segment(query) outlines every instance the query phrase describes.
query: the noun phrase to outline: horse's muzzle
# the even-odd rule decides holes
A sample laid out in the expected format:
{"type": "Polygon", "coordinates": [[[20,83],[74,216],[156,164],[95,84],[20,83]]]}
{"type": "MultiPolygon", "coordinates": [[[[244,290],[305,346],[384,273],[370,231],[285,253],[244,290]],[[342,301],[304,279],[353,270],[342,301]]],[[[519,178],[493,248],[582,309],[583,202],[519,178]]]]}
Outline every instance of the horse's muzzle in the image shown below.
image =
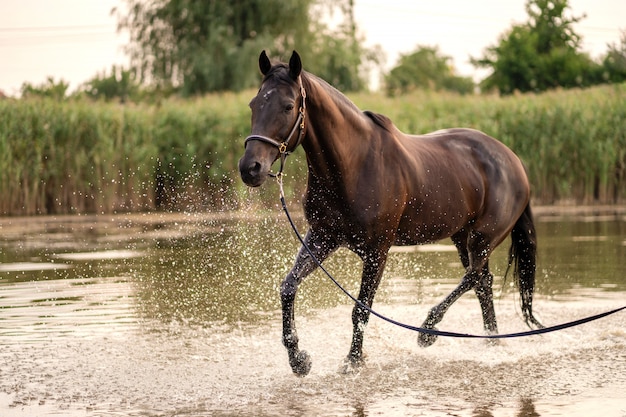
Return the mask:
{"type": "Polygon", "coordinates": [[[238,164],[240,175],[244,183],[251,187],[257,187],[262,185],[268,178],[272,165],[279,156],[279,151],[275,146],[271,146],[263,141],[255,140],[246,144],[245,151],[238,164]]]}
{"type": "Polygon", "coordinates": [[[263,169],[262,164],[258,161],[250,160],[244,155],[239,161],[239,169],[242,180],[247,186],[253,187],[257,187],[263,184],[268,177],[268,173],[263,169]]]}

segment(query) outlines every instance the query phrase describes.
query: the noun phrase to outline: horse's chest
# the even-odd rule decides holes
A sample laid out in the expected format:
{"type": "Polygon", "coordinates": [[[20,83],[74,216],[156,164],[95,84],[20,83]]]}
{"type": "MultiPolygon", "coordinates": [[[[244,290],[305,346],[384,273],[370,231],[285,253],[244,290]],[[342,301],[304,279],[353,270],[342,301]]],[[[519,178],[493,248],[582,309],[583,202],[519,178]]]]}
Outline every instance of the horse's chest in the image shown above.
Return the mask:
{"type": "Polygon", "coordinates": [[[333,199],[326,199],[319,195],[314,196],[307,196],[304,203],[304,207],[305,215],[310,225],[315,228],[327,228],[338,229],[345,222],[346,216],[345,210],[343,210],[341,204],[339,204],[333,199]]]}

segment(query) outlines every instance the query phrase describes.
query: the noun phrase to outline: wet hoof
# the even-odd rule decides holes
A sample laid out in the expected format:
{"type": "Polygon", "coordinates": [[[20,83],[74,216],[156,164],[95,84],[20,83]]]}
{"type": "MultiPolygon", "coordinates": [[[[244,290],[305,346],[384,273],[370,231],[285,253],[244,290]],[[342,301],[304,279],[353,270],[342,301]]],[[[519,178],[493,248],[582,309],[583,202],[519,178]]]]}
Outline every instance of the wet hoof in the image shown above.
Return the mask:
{"type": "Polygon", "coordinates": [[[289,362],[293,372],[295,374],[298,376],[303,377],[307,375],[310,372],[312,364],[309,354],[305,351],[300,351],[293,357],[291,357],[289,362]]]}
{"type": "Polygon", "coordinates": [[[339,369],[339,373],[343,375],[355,375],[359,373],[361,369],[361,365],[353,363],[347,360],[346,359],[342,365],[341,365],[339,369]]]}
{"type": "Polygon", "coordinates": [[[527,325],[530,329],[541,329],[545,328],[534,316],[530,315],[525,318],[525,321],[527,325]]]}
{"type": "Polygon", "coordinates": [[[491,338],[485,339],[486,341],[486,345],[489,346],[500,346],[501,344],[501,339],[491,338]]]}
{"type": "MultiPolygon", "coordinates": [[[[435,343],[438,337],[437,335],[432,335],[424,333],[420,333],[418,337],[418,345],[423,348],[425,348],[430,346],[435,343]]],[[[434,327],[432,327],[432,329],[437,329],[434,327]]]]}
{"type": "Polygon", "coordinates": [[[358,358],[351,356],[353,355],[348,355],[341,366],[339,370],[340,373],[346,375],[351,375],[356,374],[364,367],[365,361],[362,356],[358,358]]]}

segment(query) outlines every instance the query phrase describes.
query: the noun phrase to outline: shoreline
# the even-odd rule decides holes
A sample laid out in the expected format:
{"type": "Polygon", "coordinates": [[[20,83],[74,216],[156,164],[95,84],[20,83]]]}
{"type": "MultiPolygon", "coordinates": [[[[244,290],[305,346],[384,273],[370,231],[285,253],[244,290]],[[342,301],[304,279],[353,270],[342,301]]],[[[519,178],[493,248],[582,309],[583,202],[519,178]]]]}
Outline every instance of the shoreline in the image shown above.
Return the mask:
{"type": "Polygon", "coordinates": [[[621,219],[626,220],[626,204],[618,204],[614,205],[602,204],[594,205],[556,204],[554,205],[541,205],[531,206],[534,217],[538,221],[543,221],[569,219],[606,219],[608,220],[613,219],[617,220],[621,219]]]}
{"type": "MultiPolygon", "coordinates": [[[[228,211],[199,211],[195,212],[155,211],[124,213],[86,214],[54,214],[19,216],[0,216],[0,230],[5,226],[16,226],[20,224],[29,224],[41,222],[69,221],[84,222],[103,222],[110,221],[133,222],[141,224],[150,223],[165,223],[174,222],[193,223],[203,221],[214,221],[234,219],[241,219],[258,220],[273,216],[285,216],[279,206],[275,209],[267,208],[257,209],[252,208],[228,211]]],[[[593,220],[626,220],[626,204],[601,204],[595,205],[555,204],[553,205],[531,205],[533,215],[536,221],[546,221],[572,219],[593,220]]],[[[292,217],[301,219],[303,215],[300,204],[293,204],[290,210],[292,217]]]]}

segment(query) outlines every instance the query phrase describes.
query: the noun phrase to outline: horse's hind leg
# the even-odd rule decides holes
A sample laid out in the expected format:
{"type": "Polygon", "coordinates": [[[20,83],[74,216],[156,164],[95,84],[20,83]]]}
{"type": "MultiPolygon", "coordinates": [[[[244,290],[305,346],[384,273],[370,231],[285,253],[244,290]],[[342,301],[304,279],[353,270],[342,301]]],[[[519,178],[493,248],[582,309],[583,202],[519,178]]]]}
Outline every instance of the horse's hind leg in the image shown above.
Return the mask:
{"type": "MultiPolygon", "coordinates": [[[[475,291],[481,307],[485,330],[489,334],[497,334],[497,326],[495,314],[495,310],[493,306],[493,295],[492,290],[493,276],[489,271],[488,262],[486,262],[481,274],[481,276],[475,288],[475,291]]],[[[468,236],[464,228],[462,231],[452,236],[452,240],[458,251],[463,267],[467,269],[469,266],[469,256],[467,248],[467,240],[468,236]]]]}
{"type": "MultiPolygon", "coordinates": [[[[470,271],[469,269],[462,279],[460,284],[440,303],[431,309],[421,327],[428,329],[434,329],[436,324],[441,321],[448,308],[466,292],[475,287],[480,278],[478,271],[470,271]]],[[[420,333],[418,337],[418,344],[422,347],[427,347],[433,344],[436,340],[437,336],[424,333],[420,333]]]]}
{"type": "MultiPolygon", "coordinates": [[[[490,252],[490,241],[481,233],[473,231],[468,235],[467,242],[467,252],[462,249],[462,240],[457,234],[452,238],[459,251],[462,260],[465,264],[464,254],[468,254],[469,263],[466,269],[466,272],[458,286],[439,304],[431,309],[421,327],[428,329],[434,329],[436,324],[442,320],[444,315],[452,304],[460,298],[463,294],[477,286],[481,282],[483,269],[486,265],[490,252]]],[[[418,337],[418,344],[422,347],[427,347],[433,344],[436,340],[437,336],[424,333],[420,333],[418,337]]]]}
{"type": "Polygon", "coordinates": [[[468,232],[467,234],[466,229],[463,229],[452,236],[451,237],[452,241],[456,247],[461,261],[464,268],[467,269],[469,266],[469,256],[467,246],[468,232]]]}
{"type": "Polygon", "coordinates": [[[487,334],[497,334],[498,332],[495,311],[493,303],[493,292],[492,288],[493,282],[493,275],[489,272],[488,263],[487,261],[482,271],[480,279],[475,289],[476,294],[480,304],[485,330],[487,334]]]}

